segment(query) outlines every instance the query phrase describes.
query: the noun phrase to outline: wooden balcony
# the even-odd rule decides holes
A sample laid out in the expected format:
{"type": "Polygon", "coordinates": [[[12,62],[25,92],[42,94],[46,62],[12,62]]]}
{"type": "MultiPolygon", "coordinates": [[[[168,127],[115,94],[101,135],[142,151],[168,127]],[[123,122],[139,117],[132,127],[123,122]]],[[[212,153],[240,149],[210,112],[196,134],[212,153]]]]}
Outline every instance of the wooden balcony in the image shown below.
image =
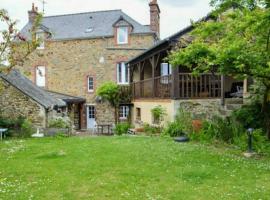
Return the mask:
{"type": "Polygon", "coordinates": [[[120,88],[120,103],[123,104],[127,104],[131,103],[132,96],[131,87],[129,85],[125,86],[126,85],[121,85],[120,88]]]}
{"type": "Polygon", "coordinates": [[[133,99],[148,98],[173,99],[183,99],[216,98],[222,98],[222,79],[220,75],[206,74],[202,74],[198,76],[194,76],[193,74],[189,73],[180,73],[166,76],[162,76],[131,83],[131,86],[133,99]]]}

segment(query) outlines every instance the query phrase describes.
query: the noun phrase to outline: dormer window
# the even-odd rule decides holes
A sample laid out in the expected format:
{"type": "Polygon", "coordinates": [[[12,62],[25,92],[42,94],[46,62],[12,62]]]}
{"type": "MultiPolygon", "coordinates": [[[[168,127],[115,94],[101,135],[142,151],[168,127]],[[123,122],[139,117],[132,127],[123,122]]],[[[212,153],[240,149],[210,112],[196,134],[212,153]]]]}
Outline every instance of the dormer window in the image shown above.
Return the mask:
{"type": "Polygon", "coordinates": [[[128,27],[117,27],[117,43],[120,44],[128,44],[128,27]]]}
{"type": "Polygon", "coordinates": [[[44,49],[45,47],[45,36],[44,32],[37,32],[36,35],[36,40],[38,43],[37,49],[44,49]]]}

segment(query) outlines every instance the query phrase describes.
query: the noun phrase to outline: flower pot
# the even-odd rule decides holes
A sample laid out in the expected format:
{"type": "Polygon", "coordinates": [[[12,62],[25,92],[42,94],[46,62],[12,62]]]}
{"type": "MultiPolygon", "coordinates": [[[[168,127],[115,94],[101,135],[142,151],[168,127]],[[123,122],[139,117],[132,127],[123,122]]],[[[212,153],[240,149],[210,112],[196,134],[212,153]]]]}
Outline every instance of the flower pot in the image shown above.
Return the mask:
{"type": "Polygon", "coordinates": [[[203,124],[201,120],[193,120],[192,123],[193,131],[198,133],[199,132],[201,131],[202,127],[203,124]]]}

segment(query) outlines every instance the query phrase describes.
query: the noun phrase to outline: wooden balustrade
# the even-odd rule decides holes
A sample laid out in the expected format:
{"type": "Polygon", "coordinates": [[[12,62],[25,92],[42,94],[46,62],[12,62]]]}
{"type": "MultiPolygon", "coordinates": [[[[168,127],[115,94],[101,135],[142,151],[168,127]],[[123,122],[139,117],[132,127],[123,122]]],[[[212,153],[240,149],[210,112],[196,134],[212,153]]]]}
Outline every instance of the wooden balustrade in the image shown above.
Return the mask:
{"type": "Polygon", "coordinates": [[[176,99],[181,99],[204,98],[221,98],[222,94],[221,89],[221,75],[206,74],[202,74],[198,76],[195,76],[190,73],[179,73],[178,77],[172,79],[172,75],[156,77],[153,79],[148,79],[132,83],[132,93],[134,99],[143,98],[152,98],[171,99],[169,98],[176,99]],[[171,86],[174,85],[175,89],[171,86]],[[172,81],[175,81],[173,85],[172,81]],[[176,94],[177,91],[177,96],[175,96],[176,94]]]}

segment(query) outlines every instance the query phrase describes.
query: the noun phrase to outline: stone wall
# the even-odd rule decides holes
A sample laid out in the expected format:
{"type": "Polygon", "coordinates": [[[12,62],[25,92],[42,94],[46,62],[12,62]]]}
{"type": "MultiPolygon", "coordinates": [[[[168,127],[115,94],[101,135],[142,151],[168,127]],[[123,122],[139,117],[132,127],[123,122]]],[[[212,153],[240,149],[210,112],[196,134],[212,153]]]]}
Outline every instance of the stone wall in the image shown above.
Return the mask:
{"type": "Polygon", "coordinates": [[[1,90],[0,103],[0,115],[3,117],[7,118],[16,119],[19,117],[24,117],[26,118],[33,123],[34,126],[39,127],[45,127],[46,125],[46,112],[44,108],[36,102],[8,83],[0,78],[0,85],[4,86],[1,90]]]}
{"type": "Polygon", "coordinates": [[[226,114],[226,112],[221,104],[221,100],[219,99],[195,99],[191,100],[178,100],[174,101],[174,114],[175,116],[180,108],[187,112],[189,112],[192,114],[192,118],[195,119],[209,119],[217,115],[221,116],[225,116],[226,114]]]}
{"type": "MultiPolygon", "coordinates": [[[[57,41],[45,41],[45,50],[37,50],[30,55],[29,59],[24,63],[24,67],[20,68],[34,83],[35,81],[35,67],[41,65],[46,67],[46,88],[52,91],[68,94],[70,95],[84,97],[87,104],[95,104],[96,90],[101,84],[107,81],[112,81],[116,82],[117,76],[117,72],[116,63],[123,61],[127,61],[139,54],[146,49],[153,45],[154,41],[153,35],[131,35],[129,44],[120,46],[115,44],[115,40],[113,37],[109,38],[102,38],[83,40],[57,41]],[[89,93],[87,90],[87,77],[91,75],[94,79],[94,92],[89,93]]],[[[114,118],[114,114],[109,107],[107,103],[103,106],[97,105],[97,119],[101,119],[101,115],[105,113],[110,122],[112,117],[114,118]]]]}

